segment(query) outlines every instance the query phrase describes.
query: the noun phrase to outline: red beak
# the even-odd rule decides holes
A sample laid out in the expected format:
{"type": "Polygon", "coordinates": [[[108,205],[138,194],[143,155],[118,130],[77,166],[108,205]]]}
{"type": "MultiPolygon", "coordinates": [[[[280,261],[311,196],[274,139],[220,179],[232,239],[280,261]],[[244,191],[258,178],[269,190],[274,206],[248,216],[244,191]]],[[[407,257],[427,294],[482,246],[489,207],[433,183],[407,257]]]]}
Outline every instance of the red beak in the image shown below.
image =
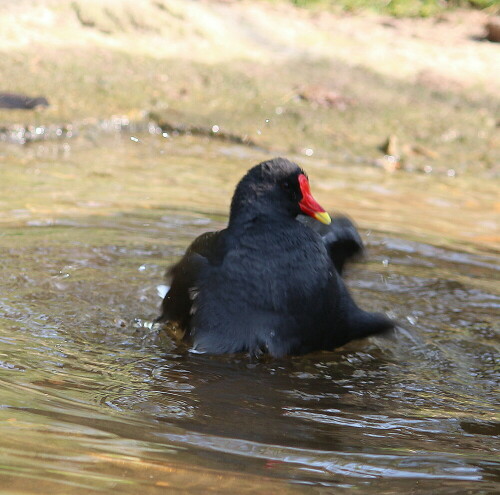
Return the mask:
{"type": "Polygon", "coordinates": [[[329,215],[317,202],[313,197],[310,190],[309,182],[307,178],[304,174],[300,174],[298,177],[299,184],[302,195],[302,199],[299,203],[299,205],[303,213],[304,213],[327,225],[331,223],[331,219],[329,215]]]}

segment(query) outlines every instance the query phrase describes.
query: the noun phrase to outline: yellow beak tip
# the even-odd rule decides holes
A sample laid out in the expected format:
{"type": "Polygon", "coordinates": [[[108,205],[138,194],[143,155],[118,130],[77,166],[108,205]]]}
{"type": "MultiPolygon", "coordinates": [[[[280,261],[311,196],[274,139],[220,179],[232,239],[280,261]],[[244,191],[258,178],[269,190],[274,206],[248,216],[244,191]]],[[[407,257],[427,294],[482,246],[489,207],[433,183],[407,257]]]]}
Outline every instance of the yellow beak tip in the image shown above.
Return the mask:
{"type": "Polygon", "coordinates": [[[314,214],[314,218],[324,224],[329,225],[331,222],[332,221],[330,215],[326,212],[317,212],[314,214]]]}

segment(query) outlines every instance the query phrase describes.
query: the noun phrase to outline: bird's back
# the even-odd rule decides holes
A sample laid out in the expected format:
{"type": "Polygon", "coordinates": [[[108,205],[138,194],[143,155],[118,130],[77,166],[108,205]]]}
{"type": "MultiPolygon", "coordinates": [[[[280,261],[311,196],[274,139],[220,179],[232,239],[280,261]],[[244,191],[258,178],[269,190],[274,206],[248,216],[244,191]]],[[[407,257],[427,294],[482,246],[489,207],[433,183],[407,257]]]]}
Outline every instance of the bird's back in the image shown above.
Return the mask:
{"type": "Polygon", "coordinates": [[[229,246],[220,265],[209,265],[202,270],[196,288],[196,296],[193,302],[191,327],[195,348],[201,351],[214,352],[255,351],[260,348],[271,351],[275,355],[295,351],[313,336],[315,331],[321,331],[320,321],[330,309],[327,300],[334,272],[329,256],[319,235],[295,220],[286,225],[270,222],[256,223],[236,233],[228,232],[229,246]]]}

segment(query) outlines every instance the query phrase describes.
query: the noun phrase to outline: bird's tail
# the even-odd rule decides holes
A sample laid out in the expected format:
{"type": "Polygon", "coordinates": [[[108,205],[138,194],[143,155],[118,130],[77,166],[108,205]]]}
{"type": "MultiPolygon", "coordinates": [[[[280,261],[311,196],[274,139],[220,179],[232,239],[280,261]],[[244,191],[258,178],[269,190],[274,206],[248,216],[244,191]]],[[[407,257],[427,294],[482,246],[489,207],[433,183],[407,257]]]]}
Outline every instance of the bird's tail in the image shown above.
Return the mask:
{"type": "Polygon", "coordinates": [[[383,314],[379,313],[370,313],[357,308],[357,311],[351,311],[349,315],[349,322],[350,338],[354,339],[358,339],[366,337],[370,335],[378,334],[392,330],[395,326],[395,322],[383,314]]]}

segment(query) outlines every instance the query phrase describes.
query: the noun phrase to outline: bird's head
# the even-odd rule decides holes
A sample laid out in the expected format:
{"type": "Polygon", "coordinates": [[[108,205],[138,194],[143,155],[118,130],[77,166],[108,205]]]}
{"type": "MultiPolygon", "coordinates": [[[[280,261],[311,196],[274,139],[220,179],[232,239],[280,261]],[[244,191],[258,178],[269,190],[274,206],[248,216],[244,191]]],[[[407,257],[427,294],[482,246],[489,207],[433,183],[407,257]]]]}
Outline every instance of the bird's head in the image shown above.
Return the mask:
{"type": "Polygon", "coordinates": [[[261,163],[250,169],[236,187],[231,206],[231,219],[248,214],[260,214],[264,213],[275,216],[284,215],[294,217],[301,213],[308,215],[325,224],[329,224],[331,220],[330,216],[317,202],[312,196],[307,175],[297,164],[282,158],[277,158],[261,163]]]}

